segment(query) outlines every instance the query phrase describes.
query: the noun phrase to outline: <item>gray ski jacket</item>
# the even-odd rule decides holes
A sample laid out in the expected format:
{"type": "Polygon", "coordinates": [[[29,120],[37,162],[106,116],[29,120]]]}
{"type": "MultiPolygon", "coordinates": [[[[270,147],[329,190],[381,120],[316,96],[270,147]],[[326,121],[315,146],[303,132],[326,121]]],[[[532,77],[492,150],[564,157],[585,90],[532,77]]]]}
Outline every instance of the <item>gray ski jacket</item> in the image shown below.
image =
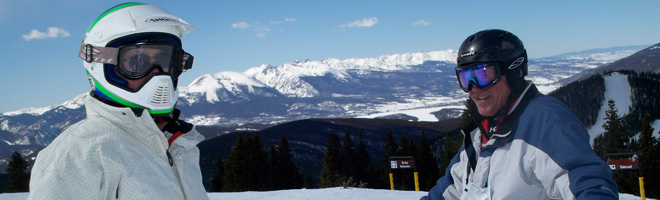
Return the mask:
{"type": "Polygon", "coordinates": [[[589,144],[589,135],[574,113],[563,103],[553,98],[541,94],[532,83],[528,82],[527,87],[518,97],[510,102],[505,118],[499,120],[477,119],[463,129],[465,140],[457,155],[452,159],[445,174],[422,200],[459,199],[470,182],[487,191],[491,200],[518,199],[618,199],[618,189],[612,178],[609,166],[595,154],[589,144]],[[483,135],[490,135],[489,139],[485,139],[483,135]]]}

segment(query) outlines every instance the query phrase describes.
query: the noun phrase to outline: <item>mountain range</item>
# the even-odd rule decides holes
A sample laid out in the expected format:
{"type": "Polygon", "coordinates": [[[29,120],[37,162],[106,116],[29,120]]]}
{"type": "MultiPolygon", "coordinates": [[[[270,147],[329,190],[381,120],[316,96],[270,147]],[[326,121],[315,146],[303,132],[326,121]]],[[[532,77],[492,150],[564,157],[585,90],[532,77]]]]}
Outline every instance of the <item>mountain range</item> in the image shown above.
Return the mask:
{"type": "Polygon", "coordinates": [[[628,70],[638,72],[651,72],[660,73],[660,66],[657,64],[660,63],[660,45],[656,44],[645,48],[639,51],[634,54],[629,56],[604,65],[600,67],[596,68],[591,68],[583,71],[568,78],[561,80],[560,83],[564,84],[587,78],[595,74],[602,74],[605,72],[611,71],[628,70]]]}
{"type": "MultiPolygon", "coordinates": [[[[214,127],[214,133],[206,136],[215,136],[239,130],[261,130],[274,125],[297,120],[319,118],[370,118],[403,119],[411,121],[438,121],[457,117],[464,107],[463,103],[467,96],[458,87],[454,73],[456,50],[385,55],[376,58],[330,59],[319,61],[297,61],[278,66],[264,65],[249,69],[244,72],[222,72],[200,76],[186,87],[181,87],[178,105],[185,120],[201,126],[214,127]]],[[[0,114],[0,157],[7,157],[15,150],[25,155],[31,155],[51,142],[63,129],[84,118],[84,107],[81,102],[88,94],[82,94],[60,105],[43,108],[30,108],[0,114]]],[[[561,80],[582,72],[628,57],[646,46],[629,46],[569,53],[546,58],[530,59],[528,79],[533,80],[544,94],[562,85],[561,80]]]]}

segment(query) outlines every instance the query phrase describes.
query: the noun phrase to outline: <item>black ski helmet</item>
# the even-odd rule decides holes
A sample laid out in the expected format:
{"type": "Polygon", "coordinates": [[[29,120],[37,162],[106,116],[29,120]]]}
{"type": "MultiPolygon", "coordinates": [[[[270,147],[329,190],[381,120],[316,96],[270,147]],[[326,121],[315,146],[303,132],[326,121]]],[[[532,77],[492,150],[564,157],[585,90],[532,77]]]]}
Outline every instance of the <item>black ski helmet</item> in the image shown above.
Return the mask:
{"type": "Polygon", "coordinates": [[[469,36],[461,45],[458,52],[457,64],[457,68],[469,66],[476,63],[498,63],[501,74],[506,76],[510,87],[512,91],[518,91],[524,88],[525,82],[524,78],[527,74],[527,56],[526,51],[522,42],[517,36],[507,31],[495,29],[491,29],[481,31],[469,36]]]}

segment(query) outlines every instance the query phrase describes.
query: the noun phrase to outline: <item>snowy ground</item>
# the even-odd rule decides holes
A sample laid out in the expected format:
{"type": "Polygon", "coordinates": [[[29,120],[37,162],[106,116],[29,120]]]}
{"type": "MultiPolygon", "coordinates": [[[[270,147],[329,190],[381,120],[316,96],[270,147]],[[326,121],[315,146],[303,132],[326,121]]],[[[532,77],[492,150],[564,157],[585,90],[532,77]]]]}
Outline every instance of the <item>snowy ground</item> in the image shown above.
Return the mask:
{"type": "MultiPolygon", "coordinates": [[[[281,191],[256,192],[244,192],[222,193],[209,193],[210,200],[223,200],[227,199],[236,200],[335,200],[333,199],[347,200],[416,200],[428,193],[426,192],[404,191],[378,190],[376,189],[368,189],[350,188],[346,189],[338,187],[336,188],[314,189],[280,190],[281,191]]],[[[26,193],[9,193],[5,194],[0,194],[0,200],[25,200],[29,194],[26,193]]],[[[620,200],[636,200],[641,198],[639,197],[627,194],[620,194],[620,200]]]]}

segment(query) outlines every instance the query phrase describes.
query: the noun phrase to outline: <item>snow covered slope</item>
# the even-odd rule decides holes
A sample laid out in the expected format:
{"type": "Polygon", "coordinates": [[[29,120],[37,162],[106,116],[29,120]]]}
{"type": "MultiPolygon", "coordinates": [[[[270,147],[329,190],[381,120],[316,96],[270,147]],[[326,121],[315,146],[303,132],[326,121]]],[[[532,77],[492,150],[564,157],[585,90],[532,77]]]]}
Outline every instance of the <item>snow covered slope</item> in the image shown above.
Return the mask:
{"type": "Polygon", "coordinates": [[[594,125],[588,130],[590,137],[590,144],[593,144],[593,139],[598,135],[604,133],[603,125],[605,122],[605,113],[608,108],[608,104],[607,106],[609,100],[614,100],[619,116],[623,116],[628,114],[631,104],[631,88],[628,82],[627,76],[619,73],[614,73],[610,76],[604,76],[605,82],[605,92],[604,97],[605,101],[602,106],[599,112],[597,119],[594,125]]]}
{"type": "MultiPolygon", "coordinates": [[[[605,92],[604,97],[605,101],[599,111],[597,119],[594,125],[588,130],[590,137],[590,144],[593,144],[593,139],[600,134],[604,133],[603,125],[605,122],[605,113],[608,108],[607,101],[614,100],[618,115],[621,117],[627,115],[630,111],[630,107],[632,106],[631,97],[631,89],[630,85],[628,81],[628,76],[623,74],[617,73],[613,73],[609,76],[604,76],[605,84],[605,92]]],[[[658,135],[658,131],[660,131],[660,120],[657,120],[651,123],[654,129],[654,133],[653,133],[656,138],[660,137],[660,135],[658,135]]]]}
{"type": "MultiPolygon", "coordinates": [[[[422,191],[418,192],[412,191],[397,191],[377,189],[349,188],[325,188],[323,189],[302,189],[286,190],[259,192],[236,192],[214,193],[209,193],[208,195],[210,200],[286,200],[416,200],[424,196],[429,192],[422,191]]],[[[0,199],[5,200],[25,200],[29,194],[26,193],[4,193],[0,195],[0,199]]],[[[629,194],[619,194],[619,200],[638,200],[642,198],[629,194]]],[[[654,199],[646,198],[650,200],[654,199]]]]}

